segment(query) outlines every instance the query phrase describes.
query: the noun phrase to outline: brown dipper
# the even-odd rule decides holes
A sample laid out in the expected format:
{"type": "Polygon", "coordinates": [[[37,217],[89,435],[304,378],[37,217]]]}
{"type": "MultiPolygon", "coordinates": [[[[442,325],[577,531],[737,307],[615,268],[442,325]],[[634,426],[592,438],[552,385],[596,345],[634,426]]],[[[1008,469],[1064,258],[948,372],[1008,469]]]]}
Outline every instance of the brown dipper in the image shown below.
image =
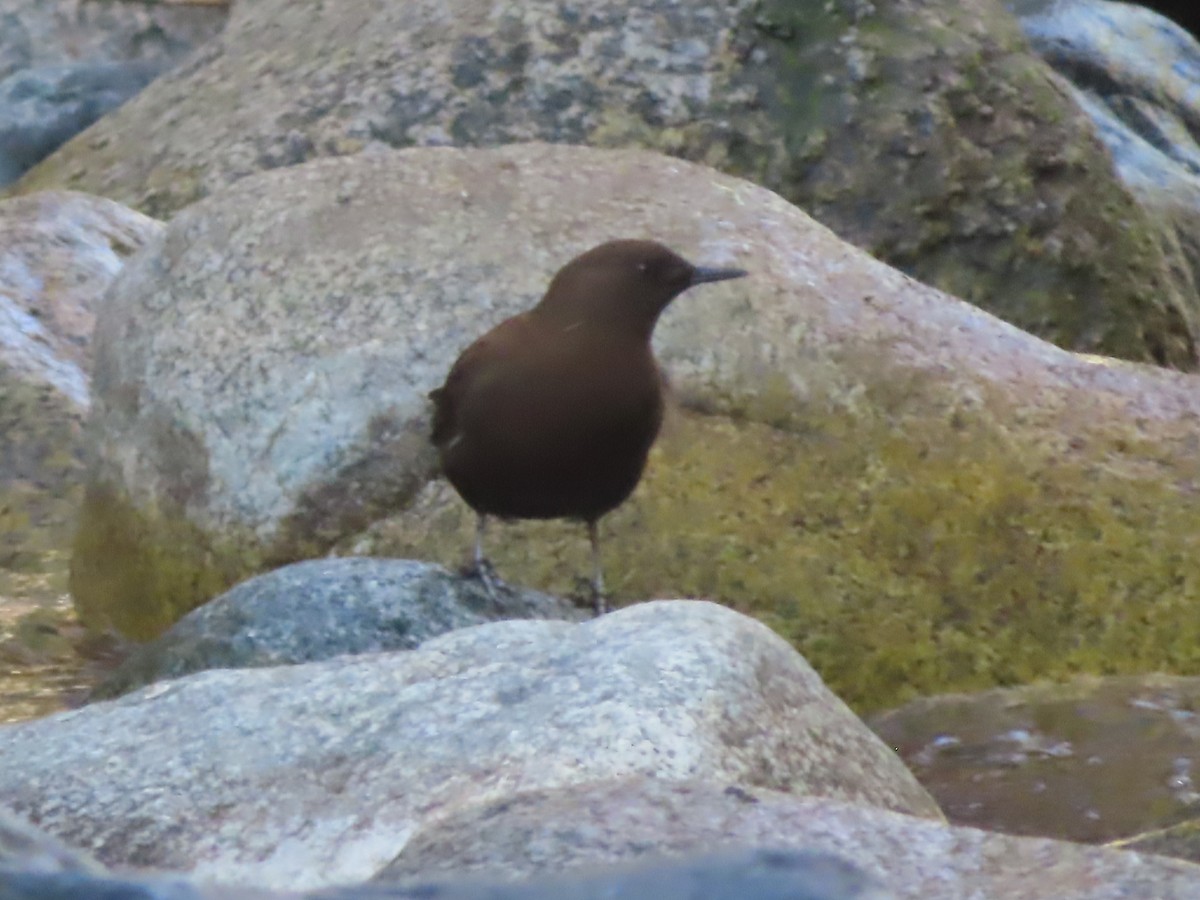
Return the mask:
{"type": "Polygon", "coordinates": [[[429,394],[435,406],[432,435],[445,475],[478,517],[474,553],[475,569],[494,598],[495,590],[482,547],[486,518],[578,519],[587,524],[593,563],[592,592],[598,616],[606,610],[596,522],[623,502],[636,487],[663,419],[663,381],[649,342],[659,315],[676,296],[694,285],[745,276],[743,270],[696,267],[656,241],[622,240],[605,243],[573,259],[556,274],[542,300],[530,310],[507,319],[470,345],[454,363],[444,385],[429,394]]]}

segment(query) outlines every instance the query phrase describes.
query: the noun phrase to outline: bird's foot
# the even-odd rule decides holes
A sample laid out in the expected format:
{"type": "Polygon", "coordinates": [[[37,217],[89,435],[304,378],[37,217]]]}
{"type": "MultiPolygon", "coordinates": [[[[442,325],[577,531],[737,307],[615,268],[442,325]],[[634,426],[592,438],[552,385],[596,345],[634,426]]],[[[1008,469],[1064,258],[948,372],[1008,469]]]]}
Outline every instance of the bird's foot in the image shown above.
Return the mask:
{"type": "Polygon", "coordinates": [[[602,586],[597,586],[594,581],[583,576],[577,576],[575,588],[571,595],[572,601],[579,606],[591,605],[597,617],[612,611],[612,607],[607,596],[604,591],[602,586]]]}
{"type": "Polygon", "coordinates": [[[459,572],[465,577],[476,578],[481,581],[490,600],[496,604],[500,604],[499,588],[505,584],[499,577],[493,564],[487,558],[481,558],[464,565],[459,572]]]}

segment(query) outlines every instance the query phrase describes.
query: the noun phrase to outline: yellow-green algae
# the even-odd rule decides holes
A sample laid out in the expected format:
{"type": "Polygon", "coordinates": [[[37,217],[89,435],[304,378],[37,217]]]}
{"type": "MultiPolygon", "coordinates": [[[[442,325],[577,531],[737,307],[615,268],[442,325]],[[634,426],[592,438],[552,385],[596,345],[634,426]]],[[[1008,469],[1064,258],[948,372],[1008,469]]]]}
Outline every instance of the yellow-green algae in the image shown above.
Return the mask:
{"type": "Polygon", "coordinates": [[[1181,859],[1194,863],[1200,863],[1200,821],[1193,819],[1165,828],[1110,842],[1109,846],[1181,859]]]}
{"type": "Polygon", "coordinates": [[[156,511],[136,508],[119,489],[110,484],[94,483],[86,489],[73,548],[70,586],[82,623],[92,630],[115,630],[134,639],[150,639],[163,631],[184,614],[221,593],[235,583],[264,569],[262,550],[250,534],[209,535],[168,504],[156,511]]]}
{"type": "MultiPolygon", "coordinates": [[[[646,478],[631,502],[604,521],[606,573],[618,602],[658,597],[710,598],[757,617],[796,645],[838,694],[862,710],[885,707],[928,693],[1022,683],[1080,672],[1109,673],[1164,669],[1182,673],[1200,672],[1200,621],[1194,605],[1200,594],[1200,561],[1194,505],[1161,481],[1130,479],[1095,462],[1051,462],[1043,446],[990,424],[993,411],[954,411],[940,424],[891,421],[879,406],[858,416],[833,407],[779,427],[715,416],[686,415],[655,452],[646,478]]],[[[588,564],[581,526],[562,523],[522,523],[494,529],[487,549],[505,579],[568,591],[588,564]]],[[[461,560],[471,539],[470,511],[457,502],[414,510],[373,532],[373,551],[461,560]]],[[[1132,448],[1132,436],[1113,436],[1132,448]]]]}

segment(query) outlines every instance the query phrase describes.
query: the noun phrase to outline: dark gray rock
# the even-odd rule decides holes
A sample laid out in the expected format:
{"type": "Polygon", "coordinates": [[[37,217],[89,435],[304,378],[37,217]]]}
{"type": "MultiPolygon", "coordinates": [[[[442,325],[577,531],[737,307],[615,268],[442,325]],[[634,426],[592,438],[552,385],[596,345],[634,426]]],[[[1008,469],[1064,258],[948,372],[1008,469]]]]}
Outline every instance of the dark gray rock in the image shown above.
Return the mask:
{"type": "Polygon", "coordinates": [[[6,873],[17,872],[44,874],[53,873],[83,873],[100,874],[105,870],[98,862],[71,848],[61,841],[37,829],[5,807],[0,807],[0,898],[5,898],[6,873]]]}
{"type": "Polygon", "coordinates": [[[741,851],[677,860],[588,869],[519,884],[445,881],[405,886],[335,890],[313,895],[314,900],[384,900],[388,898],[435,898],[439,900],[750,900],[885,900],[895,896],[859,869],[841,858],[821,853],[782,849],[741,851]]]}
{"type": "Polygon", "coordinates": [[[141,90],[167,66],[166,61],[127,61],[63,65],[24,70],[0,82],[0,186],[16,180],[21,174],[82,130],[141,90]]]}
{"type": "Polygon", "coordinates": [[[310,662],[347,654],[414,649],[428,639],[456,629],[504,619],[556,619],[580,621],[591,615],[570,601],[503,584],[498,591],[498,604],[491,600],[478,579],[455,576],[440,566],[414,561],[361,558],[337,558],[300,562],[250,579],[184,617],[165,634],[135,651],[92,695],[98,698],[114,697],[151,682],[212,668],[246,668],[310,662]]]}
{"type": "MultiPolygon", "coordinates": [[[[613,867],[514,885],[481,880],[424,882],[403,886],[355,886],[302,895],[313,900],[551,900],[807,900],[885,900],[893,896],[848,862],[827,855],[788,850],[754,850],[626,867],[613,867]]],[[[284,899],[299,895],[262,894],[242,889],[202,888],[170,878],[144,879],[0,872],[0,900],[249,900],[253,897],[284,899]]]]}
{"type": "Polygon", "coordinates": [[[0,869],[0,900],[201,900],[205,898],[231,900],[251,897],[247,893],[238,891],[203,894],[195,887],[177,879],[130,879],[72,873],[56,874],[42,874],[22,872],[6,872],[0,869]]]}
{"type": "Polygon", "coordinates": [[[218,4],[159,2],[134,3],[116,2],[81,2],[77,0],[0,0],[0,81],[24,69],[84,62],[116,62],[138,60],[178,60],[221,30],[227,16],[227,7],[218,4]]]}
{"type": "Polygon", "coordinates": [[[227,11],[222,6],[201,4],[81,2],[77,0],[0,0],[0,187],[9,182],[81,130],[137,92],[160,72],[165,71],[223,27],[227,11]]]}

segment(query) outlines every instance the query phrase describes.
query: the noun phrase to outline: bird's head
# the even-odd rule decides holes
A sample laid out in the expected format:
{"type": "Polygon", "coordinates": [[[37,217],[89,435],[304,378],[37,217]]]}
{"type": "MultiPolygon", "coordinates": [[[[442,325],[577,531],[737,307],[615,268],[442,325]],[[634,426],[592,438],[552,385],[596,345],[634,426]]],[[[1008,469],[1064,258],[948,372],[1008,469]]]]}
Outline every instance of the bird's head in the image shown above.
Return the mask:
{"type": "Polygon", "coordinates": [[[540,316],[552,319],[566,328],[583,326],[649,337],[661,313],[674,298],[687,289],[699,284],[741,277],[747,274],[744,270],[695,266],[662,244],[643,240],[617,240],[600,245],[571,260],[556,275],[535,311],[540,316]]]}

